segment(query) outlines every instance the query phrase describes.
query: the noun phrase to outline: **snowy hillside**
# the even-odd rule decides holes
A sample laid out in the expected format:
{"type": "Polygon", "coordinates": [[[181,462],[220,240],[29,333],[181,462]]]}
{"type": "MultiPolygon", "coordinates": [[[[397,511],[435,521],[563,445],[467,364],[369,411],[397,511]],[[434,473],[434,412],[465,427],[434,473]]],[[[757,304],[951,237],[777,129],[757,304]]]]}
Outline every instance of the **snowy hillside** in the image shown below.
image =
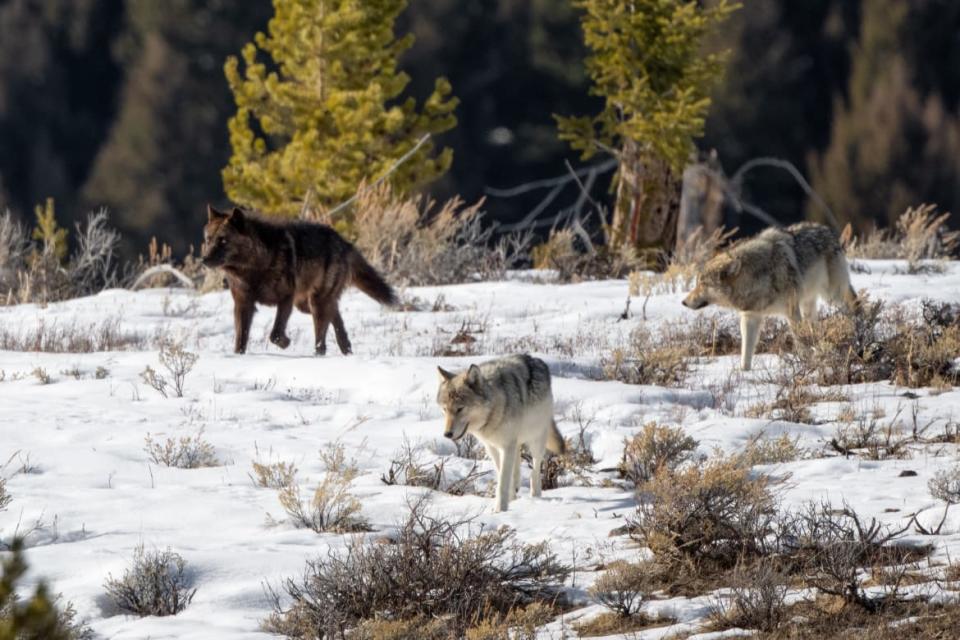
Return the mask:
{"type": "MultiPolygon", "coordinates": [[[[545,632],[559,638],[575,619],[601,610],[584,596],[599,563],[639,552],[628,536],[609,536],[635,509],[634,494],[615,473],[626,439],[650,421],[682,426],[705,454],[736,450],[756,434],[796,436],[807,456],[765,471],[790,477],[782,492],[786,506],[824,497],[849,504],[865,516],[902,524],[916,511],[927,510],[920,521],[938,521],[943,509],[926,487],[934,472],[957,464],[953,445],[919,448],[908,458],[873,461],[828,450],[842,409],[902,417],[941,432],[960,421],[960,388],[938,392],[877,383],[841,388],[845,400],[817,403],[812,425],[743,417],[772,391],[764,381],[778,364],[776,355],[759,354],[753,371],[738,375],[738,357],[724,356],[699,362],[684,388],[672,389],[599,380],[602,354],[628,340],[632,329],[691,320],[695,313],[680,306],[682,291],[632,299],[628,319],[622,319],[628,292],[626,280],[564,285],[542,283],[543,274],[524,273],[502,282],[408,289],[404,293],[420,310],[390,311],[351,290],[340,305],[355,355],[343,358],[330,340],[331,356],[313,357],[311,318],[295,312],[290,325],[291,348],[281,351],[266,341],[274,311],[263,307],[255,317],[249,354],[233,355],[232,303],[227,292],[199,295],[181,290],[115,291],[40,308],[34,305],[0,307],[0,343],[12,344],[35,334],[109,337],[123,349],[85,354],[0,350],[0,463],[13,501],[0,515],[0,540],[28,529],[30,578],[45,578],[103,638],[268,639],[258,626],[271,607],[262,585],[301,574],[305,560],[344,544],[345,537],[293,527],[272,490],[254,484],[251,462],[293,462],[303,491],[311,491],[326,471],[320,452],[339,442],[362,471],[351,487],[374,531],[388,531],[404,513],[406,496],[424,490],[382,483],[393,454],[407,442],[426,445],[426,456],[451,455],[436,401],[438,364],[454,371],[495,354],[529,351],[547,361],[553,374],[558,427],[567,436],[576,436],[582,422],[596,462],[589,474],[592,486],[576,481],[531,500],[526,466],[520,497],[505,514],[493,514],[490,496],[434,494],[434,508],[456,514],[478,513],[485,526],[511,525],[523,541],[549,540],[561,559],[578,567],[568,583],[586,604],[552,623],[545,632]],[[193,602],[178,616],[142,619],[116,612],[105,596],[104,580],[122,574],[139,544],[181,553],[197,591],[193,602]],[[185,379],[183,397],[165,397],[142,380],[147,365],[160,372],[158,337],[172,338],[200,357],[185,379]],[[220,464],[193,470],[158,465],[145,449],[146,441],[195,436],[201,432],[220,464]]],[[[944,274],[901,275],[896,263],[866,261],[870,273],[852,275],[854,288],[916,310],[922,298],[960,302],[960,266],[952,263],[944,274]]],[[[697,630],[708,611],[709,597],[660,599],[646,606],[678,620],[675,625],[643,632],[644,639],[697,630]]],[[[922,540],[937,543],[935,558],[960,557],[960,513],[949,513],[943,535],[922,540]]],[[[445,468],[454,475],[467,473],[473,462],[451,457],[445,468]]]]}

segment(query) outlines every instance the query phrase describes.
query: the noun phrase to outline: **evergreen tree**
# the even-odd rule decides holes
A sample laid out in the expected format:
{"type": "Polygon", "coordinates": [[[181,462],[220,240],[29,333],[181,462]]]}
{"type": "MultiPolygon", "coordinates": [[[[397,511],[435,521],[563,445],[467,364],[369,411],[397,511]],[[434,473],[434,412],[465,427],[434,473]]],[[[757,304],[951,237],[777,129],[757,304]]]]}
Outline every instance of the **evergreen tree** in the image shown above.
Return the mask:
{"type": "MultiPolygon", "coordinates": [[[[227,60],[225,71],[239,110],[229,123],[233,155],[223,172],[224,186],[233,201],[271,214],[297,215],[307,197],[310,205],[323,211],[349,198],[362,182],[381,178],[426,133],[438,133],[452,128],[456,122],[453,111],[457,103],[445,78],[437,79],[432,93],[420,109],[412,96],[400,100],[410,78],[396,67],[399,56],[412,45],[413,35],[395,38],[394,22],[407,3],[403,0],[274,0],[274,15],[264,32],[242,50],[243,65],[235,56],[227,60]],[[261,51],[269,56],[272,66],[257,60],[261,51]]],[[[434,156],[432,143],[427,143],[388,177],[396,193],[410,192],[446,172],[453,155],[448,148],[434,156]]]]}
{"type": "Polygon", "coordinates": [[[582,23],[586,43],[590,50],[586,67],[594,82],[591,92],[605,99],[604,109],[597,115],[586,117],[557,117],[561,136],[588,158],[600,149],[612,151],[619,157],[616,203],[608,240],[614,246],[626,245],[640,250],[671,251],[675,240],[680,180],[683,167],[694,148],[693,140],[702,134],[705,115],[710,103],[709,92],[722,70],[722,55],[704,52],[702,44],[710,29],[729,15],[738,5],[722,0],[703,6],[695,0],[576,0],[575,4],[584,11],[582,23]]]}
{"type": "MultiPolygon", "coordinates": [[[[863,0],[860,42],[854,50],[847,102],[837,99],[830,146],[820,155],[811,159],[812,184],[834,211],[841,224],[849,222],[858,232],[893,223],[908,206],[930,201],[948,210],[960,205],[960,120],[946,108],[937,91],[923,96],[913,83],[913,74],[904,56],[905,45],[916,37],[906,28],[910,7],[895,0],[863,0]]],[[[822,212],[808,204],[808,213],[817,219],[822,212]]]]}
{"type": "Polygon", "coordinates": [[[17,600],[16,593],[17,583],[28,570],[22,554],[23,546],[22,541],[16,539],[12,546],[11,554],[0,564],[0,640],[70,640],[81,636],[72,630],[61,618],[45,586],[41,584],[30,598],[23,602],[17,600]]]}
{"type": "Polygon", "coordinates": [[[75,214],[79,193],[114,114],[117,82],[121,73],[113,58],[111,49],[121,28],[124,0],[2,0],[0,4],[0,198],[0,208],[8,207],[26,220],[34,204],[54,196],[64,211],[75,214]]]}
{"type": "Polygon", "coordinates": [[[106,141],[97,157],[83,192],[85,203],[91,207],[107,206],[126,239],[141,250],[154,233],[180,253],[198,241],[204,219],[204,203],[224,199],[219,173],[230,152],[227,133],[223,125],[231,110],[231,96],[221,71],[221,64],[269,14],[268,4],[245,0],[126,0],[126,31],[116,50],[126,73],[120,97],[120,107],[106,141]]]}

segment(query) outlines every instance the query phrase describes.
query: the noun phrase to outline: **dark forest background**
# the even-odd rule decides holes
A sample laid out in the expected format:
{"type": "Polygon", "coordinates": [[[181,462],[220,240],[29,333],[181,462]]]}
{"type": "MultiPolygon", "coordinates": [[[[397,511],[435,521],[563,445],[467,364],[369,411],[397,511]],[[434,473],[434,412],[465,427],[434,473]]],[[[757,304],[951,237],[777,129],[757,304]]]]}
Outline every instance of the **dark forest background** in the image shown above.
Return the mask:
{"type": "MultiPolygon", "coordinates": [[[[59,221],[66,227],[95,207],[108,206],[113,224],[124,233],[127,252],[141,251],[154,234],[181,251],[198,240],[206,202],[225,202],[220,173],[229,155],[226,121],[235,109],[223,75],[223,61],[265,27],[272,10],[269,0],[0,0],[0,203],[27,220],[36,204],[55,197],[59,221]]],[[[751,157],[769,156],[789,160],[804,174],[841,220],[861,229],[889,224],[909,203],[934,202],[950,212],[960,207],[960,2],[949,0],[744,0],[742,7],[713,39],[712,47],[732,49],[729,66],[715,96],[701,150],[714,150],[728,176],[751,157]]],[[[583,64],[584,52],[577,15],[568,0],[411,0],[397,31],[412,31],[418,40],[403,61],[415,96],[428,95],[438,74],[448,77],[459,100],[458,126],[439,140],[454,149],[453,169],[431,189],[437,198],[460,194],[470,202],[500,188],[564,174],[564,159],[579,167],[578,156],[558,140],[552,115],[594,112],[583,64]]],[[[755,170],[746,178],[745,196],[784,223],[816,213],[803,190],[784,172],[768,168],[755,170]]],[[[517,197],[488,197],[485,209],[493,220],[508,223],[524,217],[546,194],[535,190],[517,197]]],[[[545,212],[545,216],[577,197],[574,185],[545,212]]],[[[728,221],[751,231],[759,224],[746,218],[728,221]]],[[[607,196],[601,180],[595,195],[607,196]]]]}

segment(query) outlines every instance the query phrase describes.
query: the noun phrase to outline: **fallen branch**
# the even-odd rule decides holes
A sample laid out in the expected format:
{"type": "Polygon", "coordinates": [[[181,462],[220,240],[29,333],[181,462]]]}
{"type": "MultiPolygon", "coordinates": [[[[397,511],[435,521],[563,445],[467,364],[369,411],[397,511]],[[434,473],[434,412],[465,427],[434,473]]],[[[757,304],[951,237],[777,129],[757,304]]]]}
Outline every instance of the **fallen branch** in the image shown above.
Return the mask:
{"type": "Polygon", "coordinates": [[[131,290],[137,290],[144,281],[157,274],[164,273],[174,276],[178,280],[186,287],[194,290],[196,287],[193,281],[181,271],[170,265],[164,264],[160,264],[149,268],[138,277],[131,286],[131,290]]]}

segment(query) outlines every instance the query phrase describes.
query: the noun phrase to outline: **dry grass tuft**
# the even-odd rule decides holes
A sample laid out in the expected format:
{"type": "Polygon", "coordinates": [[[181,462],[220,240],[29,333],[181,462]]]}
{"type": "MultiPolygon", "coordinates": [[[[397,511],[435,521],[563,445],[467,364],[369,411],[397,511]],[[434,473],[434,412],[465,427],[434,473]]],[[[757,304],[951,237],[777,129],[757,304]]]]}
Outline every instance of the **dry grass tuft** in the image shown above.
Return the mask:
{"type": "Polygon", "coordinates": [[[427,285],[471,281],[477,279],[497,279],[523,257],[529,243],[529,236],[505,236],[497,244],[492,243],[493,227],[483,228],[481,210],[483,200],[467,207],[458,197],[447,201],[437,211],[435,202],[418,196],[403,199],[394,195],[389,185],[385,183],[372,188],[360,187],[355,205],[355,213],[352,227],[355,233],[354,242],[371,264],[396,282],[406,285],[427,285]]]}
{"type": "Polygon", "coordinates": [[[217,459],[213,445],[203,438],[203,429],[193,436],[183,436],[177,439],[169,438],[163,442],[156,442],[149,433],[145,438],[144,450],[154,463],[170,467],[185,469],[191,469],[218,466],[222,463],[217,459]]]}
{"type": "Polygon", "coordinates": [[[943,270],[930,262],[953,258],[960,247],[960,232],[948,230],[946,223],[950,217],[949,213],[939,214],[934,204],[923,204],[908,208],[897,221],[892,230],[875,230],[861,238],[854,237],[849,226],[844,231],[842,238],[847,255],[854,258],[873,259],[904,259],[908,262],[907,273],[919,273],[943,270]]]}
{"type": "Polygon", "coordinates": [[[9,326],[0,326],[0,350],[10,351],[57,353],[83,353],[130,350],[144,350],[150,341],[144,335],[121,330],[119,318],[107,318],[95,324],[83,325],[76,323],[68,325],[47,322],[42,318],[26,331],[9,326]]]}
{"type": "Polygon", "coordinates": [[[348,491],[352,478],[329,471],[308,500],[303,500],[298,484],[290,484],[280,489],[278,493],[279,500],[294,526],[301,528],[308,528],[318,533],[334,532],[339,533],[370,531],[369,523],[363,516],[360,501],[348,491]]]}

